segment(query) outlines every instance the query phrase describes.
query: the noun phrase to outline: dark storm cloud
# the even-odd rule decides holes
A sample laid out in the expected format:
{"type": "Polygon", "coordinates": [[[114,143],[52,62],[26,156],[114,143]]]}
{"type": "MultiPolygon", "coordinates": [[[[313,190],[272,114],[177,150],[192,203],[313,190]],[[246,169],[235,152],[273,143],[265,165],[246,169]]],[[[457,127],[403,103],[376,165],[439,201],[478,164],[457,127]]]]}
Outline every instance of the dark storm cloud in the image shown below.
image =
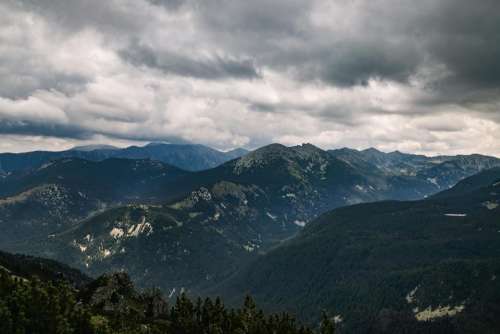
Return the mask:
{"type": "Polygon", "coordinates": [[[141,19],[145,19],[141,12],[133,12],[124,6],[126,2],[114,1],[85,0],[7,0],[7,3],[11,3],[14,7],[44,16],[50,19],[51,24],[56,24],[69,31],[73,31],[80,30],[87,27],[118,33],[126,31],[131,33],[135,30],[139,30],[144,23],[141,19]]]}
{"type": "Polygon", "coordinates": [[[371,0],[118,0],[6,0],[0,3],[0,97],[5,100],[0,115],[0,134],[19,134],[81,139],[97,134],[110,138],[137,140],[193,140],[224,148],[247,144],[251,146],[282,139],[288,143],[310,139],[326,145],[366,145],[358,136],[371,138],[370,145],[407,141],[408,148],[431,147],[437,139],[441,147],[476,146],[471,139],[479,136],[485,152],[494,152],[498,147],[500,75],[500,2],[496,0],[371,0]],[[52,121],[42,122],[50,111],[54,113],[52,121]],[[428,136],[429,131],[439,132],[439,136],[428,136]]]}
{"type": "Polygon", "coordinates": [[[59,124],[39,122],[25,120],[21,121],[7,120],[0,120],[0,134],[13,135],[27,135],[51,137],[64,138],[82,140],[90,139],[97,134],[106,136],[110,138],[142,141],[149,142],[165,142],[173,144],[191,144],[191,142],[180,137],[165,135],[155,135],[144,133],[132,133],[132,134],[103,131],[96,131],[89,129],[82,128],[76,125],[68,124],[59,124]]]}
{"type": "Polygon", "coordinates": [[[437,11],[422,19],[421,26],[427,28],[428,34],[426,41],[428,51],[437,59],[444,63],[452,72],[454,76],[448,83],[452,85],[458,85],[462,84],[476,88],[496,86],[500,85],[500,33],[500,2],[495,0],[486,0],[474,2],[464,0],[456,1],[441,1],[437,11]]]}
{"type": "Polygon", "coordinates": [[[87,139],[92,137],[93,133],[71,124],[66,125],[50,123],[38,122],[27,120],[20,121],[0,119],[0,134],[30,135],[77,139],[87,139]]]}
{"type": "Polygon", "coordinates": [[[238,35],[243,34],[254,38],[247,40],[241,40],[241,45],[247,43],[254,44],[266,43],[277,37],[289,37],[295,35],[301,35],[301,31],[304,31],[308,13],[310,12],[313,1],[292,0],[276,0],[272,1],[262,0],[247,1],[239,0],[235,1],[229,0],[214,0],[210,1],[196,0],[190,2],[195,4],[195,13],[199,15],[199,19],[216,34],[225,35],[226,38],[232,35],[237,38],[238,35]]]}
{"type": "MultiPolygon", "coordinates": [[[[421,68],[425,68],[428,63],[443,64],[450,76],[437,81],[432,88],[447,94],[463,94],[464,91],[498,86],[500,82],[500,23],[500,2],[495,0],[487,0],[476,2],[464,0],[442,0],[444,1],[401,2],[407,5],[404,9],[393,11],[393,20],[385,18],[386,13],[382,12],[379,19],[384,21],[378,22],[378,31],[367,24],[366,39],[342,42],[344,52],[323,62],[325,73],[332,73],[325,78],[336,84],[364,82],[367,78],[374,77],[405,82],[421,68]],[[414,8],[409,13],[406,8],[414,8]],[[401,16],[403,20],[398,20],[396,16],[401,16]]],[[[388,9],[393,1],[376,1],[374,5],[386,4],[388,9]]],[[[331,50],[335,53],[335,46],[331,50]]]]}
{"type": "MultiPolygon", "coordinates": [[[[496,0],[483,0],[476,2],[466,0],[416,1],[375,0],[370,2],[337,0],[332,2],[332,24],[334,28],[345,12],[350,18],[346,29],[324,30],[311,22],[314,5],[328,1],[264,0],[247,1],[239,0],[147,0],[150,3],[172,9],[186,8],[195,14],[194,18],[205,31],[199,38],[210,36],[215,44],[232,54],[246,54],[264,66],[290,70],[300,78],[310,80],[320,79],[327,83],[344,87],[365,84],[371,77],[406,82],[418,69],[430,61],[441,63],[450,71],[450,79],[432,87],[446,91],[471,89],[499,85],[500,78],[500,21],[500,2],[496,0]],[[347,11],[350,5],[356,7],[354,14],[347,11]]],[[[116,34],[123,32],[130,33],[137,38],[136,33],[141,30],[148,19],[147,15],[119,2],[90,0],[86,1],[68,0],[20,0],[21,7],[41,14],[69,29],[79,29],[89,26],[116,34]]],[[[186,58],[174,53],[161,53],[153,47],[136,45],[122,53],[135,62],[162,69],[167,72],[204,78],[253,77],[258,73],[251,62],[225,59],[199,60],[186,58]]],[[[138,1],[137,9],[144,7],[138,1]]]]}
{"type": "Polygon", "coordinates": [[[155,5],[162,6],[167,9],[170,10],[176,10],[186,3],[186,1],[184,0],[147,0],[151,3],[155,5]]]}
{"type": "Polygon", "coordinates": [[[405,82],[416,71],[418,64],[418,59],[415,50],[402,48],[396,49],[377,44],[377,41],[365,42],[359,44],[347,43],[338,45],[337,49],[331,50],[322,50],[318,56],[322,61],[313,73],[321,78],[326,82],[339,86],[344,87],[359,85],[366,85],[369,80],[373,78],[378,78],[394,80],[400,82],[405,82]]]}
{"type": "Polygon", "coordinates": [[[149,47],[135,43],[134,42],[130,48],[120,51],[120,55],[127,61],[137,66],[146,66],[150,68],[161,70],[163,72],[183,76],[213,80],[217,79],[234,78],[246,78],[250,79],[259,77],[258,71],[251,60],[242,60],[226,58],[218,56],[196,59],[166,51],[156,51],[149,47]]]}
{"type": "Polygon", "coordinates": [[[281,106],[275,105],[268,103],[250,103],[249,105],[249,109],[256,112],[275,112],[284,111],[282,107],[284,106],[281,106]]]}
{"type": "Polygon", "coordinates": [[[131,140],[143,142],[163,143],[178,144],[193,144],[193,142],[182,138],[177,136],[173,136],[166,134],[158,134],[154,135],[146,133],[140,133],[126,134],[114,133],[102,132],[101,134],[106,136],[110,138],[117,139],[131,140]]]}
{"type": "MultiPolygon", "coordinates": [[[[311,115],[321,120],[347,126],[355,126],[360,124],[364,121],[359,117],[362,113],[356,111],[354,107],[341,104],[337,104],[329,103],[325,104],[307,105],[302,104],[280,103],[270,104],[272,103],[254,103],[249,105],[249,109],[256,112],[263,113],[282,114],[286,117],[290,117],[290,114],[304,114],[311,115]]],[[[364,112],[371,112],[365,109],[364,112]]],[[[374,113],[377,111],[370,111],[374,113]]]]}
{"type": "Polygon", "coordinates": [[[451,72],[449,80],[435,87],[445,90],[498,85],[500,81],[500,15],[500,2],[495,0],[475,2],[465,0],[421,1],[408,1],[380,0],[367,2],[338,0],[334,2],[331,21],[332,31],[324,30],[310,23],[311,2],[281,1],[204,1],[198,14],[206,29],[229,47],[255,55],[259,63],[279,68],[286,68],[296,72],[299,77],[309,80],[320,79],[327,83],[344,87],[363,84],[372,78],[407,82],[420,67],[425,67],[429,61],[442,64],[451,72]],[[343,11],[352,4],[356,4],[355,14],[348,13],[352,27],[335,30],[336,20],[342,20],[343,11]]]}
{"type": "Polygon", "coordinates": [[[26,98],[38,90],[56,90],[66,94],[71,95],[77,92],[81,92],[89,81],[89,79],[77,74],[53,73],[33,73],[28,71],[24,73],[6,73],[2,76],[0,76],[0,96],[12,99],[21,99],[26,98]]]}

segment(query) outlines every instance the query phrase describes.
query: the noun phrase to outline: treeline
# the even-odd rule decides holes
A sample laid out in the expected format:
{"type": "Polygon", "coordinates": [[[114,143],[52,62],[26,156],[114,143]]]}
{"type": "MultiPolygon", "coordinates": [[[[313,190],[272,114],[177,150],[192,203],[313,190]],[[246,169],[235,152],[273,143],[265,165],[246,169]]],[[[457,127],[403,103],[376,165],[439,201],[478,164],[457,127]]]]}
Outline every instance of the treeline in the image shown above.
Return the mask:
{"type": "Polygon", "coordinates": [[[28,279],[12,275],[10,271],[0,270],[0,333],[25,334],[130,334],[134,333],[161,334],[230,334],[311,334],[315,333],[330,334],[335,332],[334,322],[325,315],[319,329],[315,331],[300,325],[292,316],[286,313],[266,315],[262,310],[258,309],[250,297],[246,298],[242,307],[238,309],[226,308],[221,299],[198,299],[193,301],[184,295],[179,296],[173,305],[168,305],[157,289],[140,293],[136,291],[127,275],[123,273],[103,276],[82,288],[77,289],[64,280],[52,281],[42,281],[35,277],[28,279]]]}

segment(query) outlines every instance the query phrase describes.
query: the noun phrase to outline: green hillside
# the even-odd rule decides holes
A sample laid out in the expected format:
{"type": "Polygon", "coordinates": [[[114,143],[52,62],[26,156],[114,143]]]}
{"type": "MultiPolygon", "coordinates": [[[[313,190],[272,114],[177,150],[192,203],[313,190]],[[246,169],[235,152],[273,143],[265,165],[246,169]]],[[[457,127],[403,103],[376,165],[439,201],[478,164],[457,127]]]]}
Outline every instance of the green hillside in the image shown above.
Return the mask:
{"type": "Polygon", "coordinates": [[[368,332],[372,331],[403,332],[407,330],[425,330],[429,323],[445,328],[458,333],[494,333],[499,331],[497,319],[500,308],[500,238],[500,183],[494,182],[486,186],[472,191],[463,196],[453,196],[413,202],[380,202],[340,208],[327,213],[311,223],[295,238],[260,257],[238,275],[216,289],[217,293],[233,298],[249,293],[270,309],[284,308],[309,321],[316,319],[318,310],[325,309],[337,315],[348,332],[368,332]]]}

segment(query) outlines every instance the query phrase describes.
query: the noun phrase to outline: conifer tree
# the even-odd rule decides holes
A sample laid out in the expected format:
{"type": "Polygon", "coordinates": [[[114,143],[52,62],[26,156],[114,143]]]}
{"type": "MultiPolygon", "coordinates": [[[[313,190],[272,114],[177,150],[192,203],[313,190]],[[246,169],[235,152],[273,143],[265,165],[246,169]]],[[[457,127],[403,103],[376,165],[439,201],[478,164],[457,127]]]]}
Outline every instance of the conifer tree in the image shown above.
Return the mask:
{"type": "Polygon", "coordinates": [[[334,320],[329,317],[326,311],[323,311],[322,314],[320,326],[320,334],[334,334],[336,329],[335,322],[334,320]]]}

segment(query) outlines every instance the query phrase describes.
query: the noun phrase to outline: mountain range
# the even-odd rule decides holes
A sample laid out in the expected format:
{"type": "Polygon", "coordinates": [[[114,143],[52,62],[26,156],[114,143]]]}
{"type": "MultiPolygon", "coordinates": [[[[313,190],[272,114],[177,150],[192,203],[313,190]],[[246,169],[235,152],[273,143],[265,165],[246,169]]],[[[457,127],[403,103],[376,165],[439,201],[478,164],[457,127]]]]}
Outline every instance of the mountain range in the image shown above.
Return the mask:
{"type": "Polygon", "coordinates": [[[360,151],[346,148],[328,151],[334,156],[353,165],[366,170],[374,170],[389,175],[414,177],[429,184],[433,188],[433,192],[445,190],[453,186],[459,181],[480,171],[499,166],[498,162],[498,158],[476,154],[468,155],[446,156],[439,156],[429,157],[422,155],[407,154],[397,151],[385,153],[372,148],[360,151]]]}
{"type": "Polygon", "coordinates": [[[38,151],[22,153],[0,153],[0,175],[4,176],[9,173],[16,171],[23,171],[36,169],[52,161],[64,158],[78,158],[95,161],[99,161],[111,158],[136,159],[148,159],[160,161],[165,163],[185,170],[192,171],[202,170],[215,167],[227,161],[241,156],[249,152],[241,148],[226,152],[219,151],[206,146],[195,144],[175,144],[151,143],[143,147],[131,146],[123,149],[107,145],[92,145],[76,147],[72,149],[58,152],[44,151],[38,151]]]}
{"type": "Polygon", "coordinates": [[[471,310],[462,321],[470,325],[486,302],[480,292],[448,286],[443,287],[443,294],[433,300],[429,291],[435,290],[434,280],[463,280],[461,284],[473,287],[496,275],[498,234],[494,231],[494,221],[498,214],[499,159],[480,155],[428,157],[397,152],[385,153],[372,149],[360,151],[348,149],[326,151],[309,144],[290,147],[272,144],[223,162],[212,168],[197,171],[180,169],[181,160],[171,164],[156,160],[173,152],[192,161],[206,161],[205,150],[197,151],[191,146],[153,144],[139,149],[157,153],[149,156],[105,157],[103,152],[120,151],[109,147],[74,148],[75,155],[54,160],[40,159],[6,173],[0,180],[0,223],[3,233],[0,239],[0,249],[55,259],[79,269],[90,276],[125,270],[140,287],[159,286],[170,298],[185,290],[194,295],[223,295],[230,301],[240,301],[248,291],[270,310],[287,309],[300,316],[301,320],[315,322],[322,308],[335,311],[339,322],[350,332],[382,331],[407,324],[412,328],[426,327],[420,319],[436,319],[443,326],[459,327],[458,323],[444,323],[442,315],[460,315],[452,319],[462,319],[462,309],[471,310]],[[471,276],[484,269],[484,274],[479,281],[471,276]],[[411,300],[419,301],[404,303],[408,294],[411,300]],[[92,158],[82,158],[87,152],[92,158]]]}
{"type": "Polygon", "coordinates": [[[324,212],[342,206],[389,199],[410,200],[430,196],[440,189],[439,184],[447,184],[499,163],[497,158],[476,156],[453,158],[428,158],[397,153],[397,164],[392,153],[387,154],[373,150],[362,151],[344,150],[327,152],[309,144],[292,147],[271,144],[208,170],[190,173],[154,160],[108,159],[101,161],[89,161],[78,158],[64,158],[44,165],[35,170],[14,172],[2,180],[0,209],[4,233],[1,248],[58,259],[96,276],[110,270],[126,270],[140,286],[157,285],[168,291],[187,289],[200,292],[232,275],[248,261],[294,235],[309,222],[324,212]],[[413,173],[401,173],[401,164],[412,165],[413,173]],[[431,169],[437,181],[428,179],[431,169]]]}

